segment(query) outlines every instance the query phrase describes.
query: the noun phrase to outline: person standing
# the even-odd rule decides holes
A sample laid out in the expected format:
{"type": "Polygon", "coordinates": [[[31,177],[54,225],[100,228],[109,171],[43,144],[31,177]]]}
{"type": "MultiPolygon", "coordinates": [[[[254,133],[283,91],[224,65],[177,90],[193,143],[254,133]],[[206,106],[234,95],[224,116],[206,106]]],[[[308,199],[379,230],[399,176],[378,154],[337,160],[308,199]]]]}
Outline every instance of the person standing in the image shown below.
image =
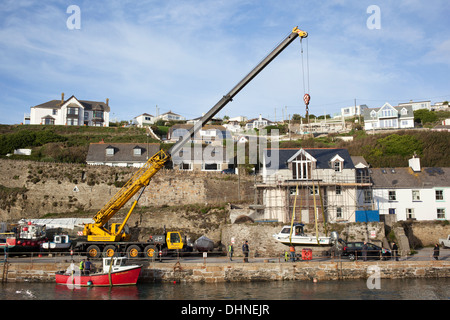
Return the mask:
{"type": "Polygon", "coordinates": [[[398,258],[398,247],[396,243],[394,242],[392,242],[392,247],[393,255],[395,259],[395,261],[399,261],[398,258]]]}
{"type": "Polygon", "coordinates": [[[248,259],[249,251],[248,241],[245,241],[242,247],[243,252],[244,256],[244,263],[248,263],[248,259]]]}
{"type": "Polygon", "coordinates": [[[85,259],[81,260],[79,265],[80,275],[83,275],[84,271],[84,267],[85,259]]]}
{"type": "Polygon", "coordinates": [[[290,249],[290,257],[292,262],[295,262],[295,248],[292,244],[289,249],[290,249]]]}
{"type": "Polygon", "coordinates": [[[86,262],[84,264],[84,273],[85,275],[89,275],[91,270],[91,267],[92,263],[91,263],[89,258],[87,258],[86,262]]]}
{"type": "Polygon", "coordinates": [[[231,242],[228,247],[229,258],[231,262],[232,260],[232,258],[234,250],[233,243],[231,242]]]}
{"type": "Polygon", "coordinates": [[[366,241],[364,241],[364,243],[362,247],[362,253],[363,261],[367,261],[367,254],[368,246],[366,241]]]}
{"type": "Polygon", "coordinates": [[[440,251],[439,247],[439,243],[436,243],[434,248],[433,251],[433,256],[435,260],[438,260],[439,258],[440,251]]]}

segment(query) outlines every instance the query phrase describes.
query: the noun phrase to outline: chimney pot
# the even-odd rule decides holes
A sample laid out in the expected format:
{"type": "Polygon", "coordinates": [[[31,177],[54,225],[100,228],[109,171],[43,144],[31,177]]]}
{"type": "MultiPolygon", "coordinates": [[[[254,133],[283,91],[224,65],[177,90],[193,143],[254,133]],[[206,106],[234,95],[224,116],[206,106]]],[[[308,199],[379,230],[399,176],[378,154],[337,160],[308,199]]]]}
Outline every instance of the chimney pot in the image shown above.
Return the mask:
{"type": "Polygon", "coordinates": [[[106,98],[106,105],[109,106],[109,98],[106,98]]]}

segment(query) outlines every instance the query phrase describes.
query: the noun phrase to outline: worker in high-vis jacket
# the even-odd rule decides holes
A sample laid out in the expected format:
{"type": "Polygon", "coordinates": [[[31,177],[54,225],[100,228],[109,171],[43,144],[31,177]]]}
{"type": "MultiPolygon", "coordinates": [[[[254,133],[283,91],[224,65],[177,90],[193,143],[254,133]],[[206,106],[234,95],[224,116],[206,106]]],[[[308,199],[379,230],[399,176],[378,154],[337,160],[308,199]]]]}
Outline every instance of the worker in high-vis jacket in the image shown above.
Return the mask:
{"type": "Polygon", "coordinates": [[[82,261],[81,259],[79,266],[80,274],[83,275],[84,269],[84,265],[85,259],[83,259],[82,261]]]}

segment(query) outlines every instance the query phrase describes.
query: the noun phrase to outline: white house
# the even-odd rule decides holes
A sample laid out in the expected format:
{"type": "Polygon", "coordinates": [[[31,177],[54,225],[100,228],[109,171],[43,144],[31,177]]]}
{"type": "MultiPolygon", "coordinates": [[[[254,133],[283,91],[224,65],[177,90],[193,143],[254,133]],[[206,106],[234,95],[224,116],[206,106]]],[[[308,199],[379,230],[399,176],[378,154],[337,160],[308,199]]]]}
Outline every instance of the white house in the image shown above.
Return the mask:
{"type": "Polygon", "coordinates": [[[159,121],[157,120],[172,121],[185,121],[186,119],[186,118],[182,116],[171,111],[164,113],[155,117],[154,122],[159,121]]]}
{"type": "Polygon", "coordinates": [[[341,112],[340,116],[346,118],[358,116],[362,115],[362,113],[364,109],[368,109],[368,106],[364,104],[362,105],[352,106],[341,108],[341,112]]]}
{"type": "Polygon", "coordinates": [[[255,118],[250,120],[246,123],[245,128],[247,130],[256,129],[260,129],[273,124],[270,120],[263,118],[260,114],[259,118],[255,118]]]}
{"type": "Polygon", "coordinates": [[[154,123],[155,116],[145,113],[144,113],[138,116],[133,119],[134,124],[140,127],[148,126],[154,123]]]}
{"type": "Polygon", "coordinates": [[[397,221],[410,219],[423,220],[449,220],[450,205],[450,168],[446,167],[438,168],[431,167],[421,168],[419,158],[410,159],[410,167],[394,168],[374,168],[370,169],[373,183],[373,202],[376,209],[379,209],[380,215],[395,215],[397,221]]]}
{"type": "Polygon", "coordinates": [[[409,105],[393,107],[387,102],[380,108],[368,108],[363,110],[363,114],[365,127],[365,130],[394,129],[399,129],[414,128],[414,116],[412,106],[409,105]]]}
{"type": "Polygon", "coordinates": [[[61,100],[52,100],[31,108],[29,116],[26,116],[24,120],[29,120],[29,124],[56,125],[75,125],[98,126],[109,126],[109,116],[110,110],[109,103],[109,99],[106,99],[106,102],[79,100],[73,95],[68,99],[64,101],[64,93],[62,93],[61,100]]]}
{"type": "Polygon", "coordinates": [[[419,110],[420,109],[424,109],[431,110],[431,101],[419,101],[415,102],[411,100],[409,101],[411,102],[403,103],[399,103],[398,106],[401,107],[407,106],[411,106],[413,111],[419,110]]]}

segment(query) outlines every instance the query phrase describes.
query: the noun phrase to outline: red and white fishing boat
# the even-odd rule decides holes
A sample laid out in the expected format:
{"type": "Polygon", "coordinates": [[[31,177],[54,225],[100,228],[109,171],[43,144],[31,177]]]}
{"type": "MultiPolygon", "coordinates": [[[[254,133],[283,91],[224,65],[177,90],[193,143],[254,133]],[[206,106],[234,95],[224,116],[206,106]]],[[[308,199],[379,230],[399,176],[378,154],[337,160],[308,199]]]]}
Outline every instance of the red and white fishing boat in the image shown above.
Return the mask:
{"type": "Polygon", "coordinates": [[[66,285],[70,287],[99,286],[114,286],[135,285],[139,277],[142,265],[125,265],[126,257],[113,257],[111,262],[111,258],[103,258],[103,267],[97,272],[92,272],[89,274],[81,274],[79,268],[73,264],[65,271],[60,271],[55,274],[56,283],[62,285],[66,285]]]}
{"type": "Polygon", "coordinates": [[[47,241],[46,234],[46,227],[42,225],[35,224],[31,222],[25,222],[21,221],[19,224],[14,226],[11,232],[6,232],[1,234],[0,241],[0,249],[5,250],[5,249],[10,253],[26,253],[40,251],[41,244],[47,241]]]}

